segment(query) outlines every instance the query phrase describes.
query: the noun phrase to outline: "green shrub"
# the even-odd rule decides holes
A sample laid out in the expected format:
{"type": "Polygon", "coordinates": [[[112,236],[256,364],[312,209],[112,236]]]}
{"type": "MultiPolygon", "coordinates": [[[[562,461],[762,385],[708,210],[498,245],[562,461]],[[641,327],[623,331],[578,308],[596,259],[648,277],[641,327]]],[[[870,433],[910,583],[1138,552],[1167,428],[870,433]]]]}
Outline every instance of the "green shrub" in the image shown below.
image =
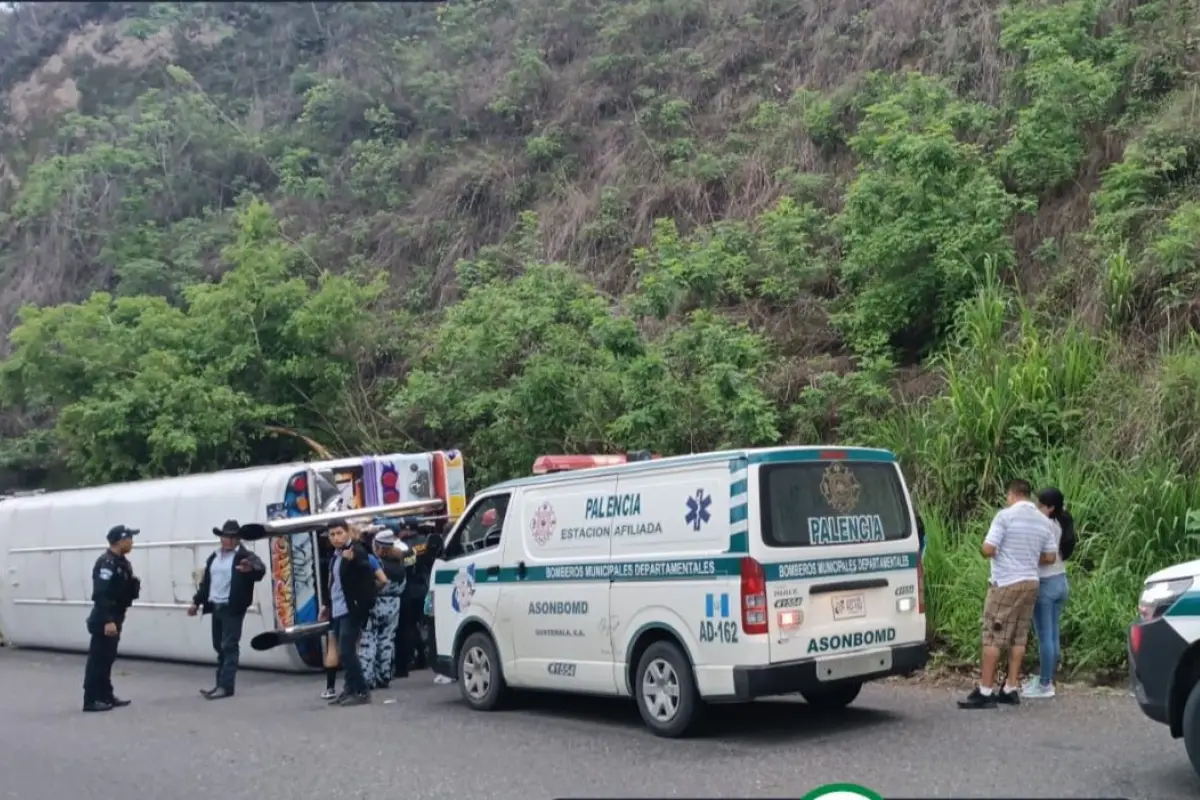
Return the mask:
{"type": "Polygon", "coordinates": [[[912,73],[887,100],[870,105],[850,144],[860,159],[859,172],[846,191],[845,206],[837,222],[842,235],[841,275],[847,295],[845,307],[835,320],[857,351],[870,354],[892,346],[921,341],[927,350],[949,331],[958,301],[968,295],[987,264],[1011,265],[1014,255],[1006,226],[1019,204],[990,173],[983,149],[960,139],[960,132],[986,130],[988,116],[982,108],[956,100],[943,84],[912,73]]]}

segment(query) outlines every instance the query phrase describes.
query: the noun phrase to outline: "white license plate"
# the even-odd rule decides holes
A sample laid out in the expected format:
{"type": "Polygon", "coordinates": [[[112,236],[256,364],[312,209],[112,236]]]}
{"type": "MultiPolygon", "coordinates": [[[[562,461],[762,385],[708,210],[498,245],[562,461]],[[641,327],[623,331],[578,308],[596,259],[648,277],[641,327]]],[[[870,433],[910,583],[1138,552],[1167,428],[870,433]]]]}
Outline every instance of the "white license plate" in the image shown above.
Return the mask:
{"type": "Polygon", "coordinates": [[[856,595],[846,595],[833,598],[832,602],[833,608],[833,616],[835,620],[840,620],[864,617],[866,615],[864,595],[858,594],[856,595]]]}

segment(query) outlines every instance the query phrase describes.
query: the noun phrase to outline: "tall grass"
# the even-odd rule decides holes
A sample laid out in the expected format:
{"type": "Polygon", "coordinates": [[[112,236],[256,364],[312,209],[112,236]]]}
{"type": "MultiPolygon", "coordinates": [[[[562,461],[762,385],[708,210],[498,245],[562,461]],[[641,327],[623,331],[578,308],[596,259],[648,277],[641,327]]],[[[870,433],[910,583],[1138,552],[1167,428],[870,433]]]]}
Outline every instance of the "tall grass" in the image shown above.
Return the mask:
{"type": "Polygon", "coordinates": [[[1071,595],[1064,616],[1064,658],[1068,671],[1092,673],[1119,667],[1124,663],[1124,638],[1144,578],[1153,571],[1182,560],[1200,557],[1200,480],[1195,473],[1200,453],[1193,422],[1200,411],[1200,345],[1193,338],[1160,355],[1159,368],[1133,375],[1121,361],[1122,343],[1109,333],[1090,331],[1073,319],[1040,319],[989,274],[974,298],[961,306],[955,342],[937,363],[947,389],[936,399],[902,407],[878,428],[878,443],[897,452],[913,481],[914,493],[929,534],[926,555],[928,606],[935,634],[947,657],[972,661],[978,657],[980,617],[989,568],[979,549],[991,517],[1000,506],[1006,481],[1022,476],[1038,486],[1060,487],[1077,524],[1079,545],[1068,566],[1071,595]]]}

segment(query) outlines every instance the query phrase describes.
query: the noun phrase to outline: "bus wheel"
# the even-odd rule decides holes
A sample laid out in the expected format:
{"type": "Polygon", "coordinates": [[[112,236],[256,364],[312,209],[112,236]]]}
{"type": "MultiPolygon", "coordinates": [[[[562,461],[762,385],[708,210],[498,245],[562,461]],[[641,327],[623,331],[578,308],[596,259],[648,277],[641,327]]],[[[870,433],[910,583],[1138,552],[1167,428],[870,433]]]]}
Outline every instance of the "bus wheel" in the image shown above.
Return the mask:
{"type": "Polygon", "coordinates": [[[862,682],[843,682],[819,689],[800,692],[808,705],[816,709],[830,711],[842,709],[849,705],[858,697],[862,687],[862,682]]]}
{"type": "Polygon", "coordinates": [[[634,693],[640,714],[648,728],[658,736],[674,738],[686,735],[698,720],[703,706],[698,694],[691,666],[687,658],[676,644],[665,641],[659,641],[650,645],[642,655],[635,674],[634,693]]]}
{"type": "Polygon", "coordinates": [[[482,632],[477,632],[470,635],[459,650],[457,669],[458,681],[462,696],[471,707],[477,710],[491,711],[501,704],[507,692],[507,687],[502,673],[500,661],[494,644],[490,636],[482,632]]]}
{"type": "Polygon", "coordinates": [[[1187,753],[1195,772],[1200,776],[1200,680],[1192,688],[1183,712],[1182,721],[1183,736],[1187,753]]]}

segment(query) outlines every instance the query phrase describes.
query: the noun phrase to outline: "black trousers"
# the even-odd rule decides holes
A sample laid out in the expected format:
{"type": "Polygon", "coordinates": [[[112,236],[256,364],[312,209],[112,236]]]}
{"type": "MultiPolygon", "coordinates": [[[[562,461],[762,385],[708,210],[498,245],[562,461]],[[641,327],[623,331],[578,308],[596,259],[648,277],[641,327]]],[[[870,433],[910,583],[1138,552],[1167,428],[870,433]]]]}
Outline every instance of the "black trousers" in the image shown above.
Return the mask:
{"type": "Polygon", "coordinates": [[[420,635],[418,627],[423,611],[422,601],[405,596],[401,604],[400,618],[396,634],[395,663],[394,671],[396,676],[402,676],[422,660],[422,654],[417,653],[421,646],[420,635]]]}
{"type": "Polygon", "coordinates": [[[114,694],[111,678],[112,668],[117,656],[120,635],[111,637],[105,635],[103,630],[104,626],[89,620],[87,627],[91,636],[86,664],[83,688],[84,692],[84,703],[103,702],[113,700],[114,694]]]}
{"type": "Polygon", "coordinates": [[[242,635],[245,611],[237,611],[226,605],[215,605],[212,617],[212,644],[217,655],[216,686],[234,692],[240,653],[240,640],[242,635]]]}

